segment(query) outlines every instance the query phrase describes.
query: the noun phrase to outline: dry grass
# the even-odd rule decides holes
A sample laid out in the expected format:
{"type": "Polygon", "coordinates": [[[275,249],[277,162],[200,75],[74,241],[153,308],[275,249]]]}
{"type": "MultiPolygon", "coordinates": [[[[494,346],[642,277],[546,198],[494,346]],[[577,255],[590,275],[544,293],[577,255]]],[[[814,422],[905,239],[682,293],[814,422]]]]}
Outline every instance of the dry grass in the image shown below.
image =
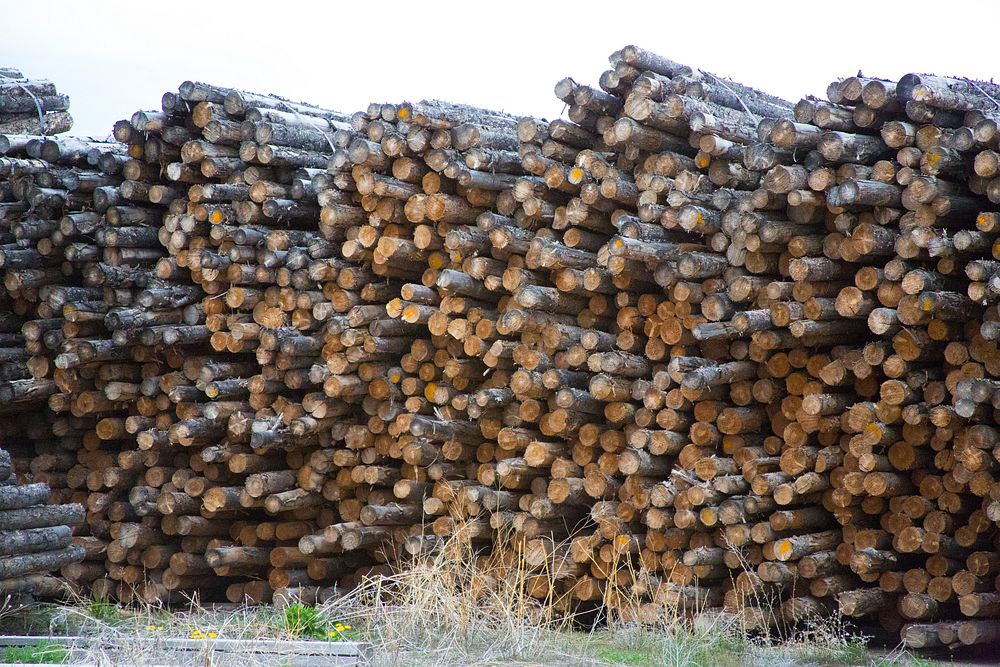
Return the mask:
{"type": "Polygon", "coordinates": [[[410,567],[393,576],[371,579],[350,595],[325,605],[324,613],[346,619],[357,627],[365,628],[365,639],[374,645],[377,664],[495,664],[505,663],[596,664],[572,631],[573,615],[557,611],[561,600],[551,599],[535,600],[527,592],[529,572],[522,561],[506,562],[495,558],[485,562],[478,561],[472,553],[461,549],[445,549],[431,558],[413,562],[410,567]]]}

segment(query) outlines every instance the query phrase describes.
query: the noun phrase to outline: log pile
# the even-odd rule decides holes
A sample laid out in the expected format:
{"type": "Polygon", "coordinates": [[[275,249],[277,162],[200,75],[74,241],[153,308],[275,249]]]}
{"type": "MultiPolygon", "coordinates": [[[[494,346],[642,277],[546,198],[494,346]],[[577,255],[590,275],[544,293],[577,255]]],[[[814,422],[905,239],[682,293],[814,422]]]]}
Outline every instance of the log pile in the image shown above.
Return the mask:
{"type": "Polygon", "coordinates": [[[70,131],[73,120],[69,112],[70,100],[67,95],[58,93],[55,85],[49,80],[28,78],[19,70],[7,67],[0,67],[0,134],[29,135],[54,135],[70,131]]]}
{"type": "Polygon", "coordinates": [[[0,448],[0,602],[14,596],[33,595],[50,597],[62,594],[66,585],[50,573],[82,560],[85,552],[84,546],[74,543],[72,527],[83,522],[85,510],[78,504],[50,505],[50,489],[43,483],[19,484],[14,470],[12,456],[5,450],[0,448]]]}
{"type": "Polygon", "coordinates": [[[776,630],[833,614],[876,618],[912,647],[986,643],[997,635],[1000,435],[993,424],[998,393],[1000,181],[1000,86],[911,74],[896,82],[852,76],[829,85],[827,98],[789,103],[630,45],[614,54],[595,88],[566,78],[554,86],[569,118],[549,122],[443,102],[376,104],[352,116],[269,96],[186,82],[155,110],[115,124],[116,144],[88,144],[34,164],[38,141],[11,148],[5,269],[11,320],[3,392],[26,406],[43,401],[57,414],[29,466],[65,500],[86,502],[88,560],[62,572],[79,586],[123,599],[170,600],[196,590],[206,599],[265,602],[280,592],[312,601],[456,539],[486,553],[498,540],[524,549],[531,594],[570,606],[602,603],[631,618],[651,622],[674,610],[720,609],[738,615],[748,629],[776,630]],[[54,188],[43,174],[88,174],[54,188]]]}
{"type": "MultiPolygon", "coordinates": [[[[97,470],[97,479],[113,461],[102,449],[95,426],[99,417],[127,411],[123,401],[111,406],[103,393],[106,383],[115,379],[115,367],[94,362],[79,376],[68,367],[56,368],[55,359],[60,352],[71,353],[76,342],[101,337],[105,290],[118,275],[142,275],[136,260],[106,241],[104,196],[118,190],[120,165],[127,159],[124,145],[75,137],[34,134],[1,134],[0,139],[0,271],[5,285],[0,297],[0,440],[11,453],[14,470],[31,485],[8,488],[10,521],[2,528],[11,545],[3,552],[13,581],[3,581],[3,592],[31,589],[42,595],[60,592],[53,579],[34,573],[45,570],[77,572],[86,567],[81,558],[104,560],[97,509],[106,501],[103,494],[87,493],[87,470],[97,470]],[[47,502],[53,505],[51,515],[33,505],[47,502]],[[70,546],[69,530],[64,524],[77,526],[70,546]],[[92,512],[84,523],[83,506],[92,512]]],[[[54,113],[44,115],[46,134],[69,130],[68,115],[44,94],[56,95],[50,82],[0,79],[6,101],[10,85],[26,96],[34,95],[54,113]]],[[[16,131],[39,132],[37,122],[2,127],[16,131]]]]}

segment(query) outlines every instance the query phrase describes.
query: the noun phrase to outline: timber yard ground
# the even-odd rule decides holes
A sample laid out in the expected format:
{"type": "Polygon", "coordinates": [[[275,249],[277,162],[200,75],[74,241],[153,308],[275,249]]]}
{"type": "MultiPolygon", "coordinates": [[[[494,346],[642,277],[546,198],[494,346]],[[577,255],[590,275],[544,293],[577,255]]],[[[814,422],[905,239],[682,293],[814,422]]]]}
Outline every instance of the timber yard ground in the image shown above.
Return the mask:
{"type": "Polygon", "coordinates": [[[485,573],[438,561],[368,582],[351,593],[316,607],[295,603],[254,606],[191,603],[171,609],[153,605],[124,605],[84,599],[58,604],[9,605],[0,610],[0,634],[39,635],[35,646],[0,647],[0,664],[26,662],[107,665],[285,665],[289,667],[321,665],[618,665],[645,667],[882,667],[981,666],[998,664],[998,651],[916,653],[903,650],[835,617],[808,623],[791,633],[768,637],[742,629],[733,616],[705,614],[691,624],[669,615],[651,628],[617,619],[559,614],[557,601],[530,600],[515,575],[508,584],[486,590],[475,580],[485,573]],[[309,655],[302,642],[321,643],[325,652],[344,646],[344,657],[309,655]],[[258,651],[266,640],[283,640],[293,646],[280,655],[258,651]],[[224,641],[227,650],[211,650],[224,641]]]}
{"type": "Polygon", "coordinates": [[[382,617],[354,609],[322,608],[314,621],[298,626],[289,618],[300,612],[270,606],[174,611],[145,607],[129,609],[106,603],[85,602],[73,605],[38,605],[4,616],[4,631],[26,631],[40,635],[35,646],[0,647],[0,664],[51,663],[99,665],[238,665],[246,667],[280,664],[290,667],[301,665],[606,665],[687,667],[981,667],[997,664],[997,653],[939,651],[923,655],[888,647],[866,647],[865,638],[835,624],[781,640],[747,639],[734,629],[711,624],[697,629],[652,628],[624,625],[585,632],[562,627],[475,615],[456,625],[413,609],[399,608],[382,617]],[[260,639],[362,642],[361,658],[319,659],[291,648],[279,657],[254,651],[260,639]],[[244,640],[247,647],[218,652],[207,648],[218,638],[244,640]],[[206,648],[191,650],[167,646],[166,638],[203,640],[206,648]],[[85,640],[61,641],[63,633],[85,640]]]}

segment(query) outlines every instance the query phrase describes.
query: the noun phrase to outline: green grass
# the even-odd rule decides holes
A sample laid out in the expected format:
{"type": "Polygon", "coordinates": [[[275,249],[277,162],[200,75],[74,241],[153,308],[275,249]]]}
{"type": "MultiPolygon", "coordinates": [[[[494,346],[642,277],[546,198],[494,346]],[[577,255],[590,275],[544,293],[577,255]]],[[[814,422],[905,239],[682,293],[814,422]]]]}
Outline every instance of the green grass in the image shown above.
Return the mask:
{"type": "Polygon", "coordinates": [[[588,635],[578,634],[589,639],[580,648],[591,655],[598,664],[635,667],[743,667],[749,646],[746,642],[721,627],[707,630],[652,629],[630,626],[588,635]]]}
{"type": "Polygon", "coordinates": [[[941,663],[934,662],[925,658],[917,656],[913,656],[910,663],[911,667],[940,667],[941,663]]]}
{"type": "Polygon", "coordinates": [[[23,646],[13,646],[5,647],[2,654],[2,661],[7,663],[26,664],[54,664],[66,662],[69,656],[69,652],[67,648],[57,643],[42,640],[37,645],[23,646]]]}
{"type": "Polygon", "coordinates": [[[649,664],[652,656],[642,651],[637,650],[612,647],[602,647],[595,652],[598,659],[609,664],[618,665],[633,665],[639,667],[644,667],[649,664]]]}
{"type": "Polygon", "coordinates": [[[920,656],[913,655],[905,650],[901,652],[893,652],[887,655],[880,657],[872,657],[869,653],[861,660],[856,664],[863,665],[868,665],[871,667],[945,667],[946,663],[936,662],[920,656]]]}
{"type": "Polygon", "coordinates": [[[122,612],[121,608],[118,604],[99,598],[93,598],[86,601],[83,606],[85,612],[90,618],[108,625],[114,625],[118,623],[122,620],[122,612]]]}
{"type": "Polygon", "coordinates": [[[864,636],[851,633],[849,626],[834,619],[826,619],[787,637],[749,637],[736,627],[720,620],[693,627],[667,623],[654,628],[625,624],[595,633],[565,633],[569,638],[577,637],[576,652],[593,660],[593,664],[633,667],[787,667],[792,664],[819,667],[931,667],[920,663],[911,663],[906,655],[898,655],[883,663],[866,649],[864,636]]]}

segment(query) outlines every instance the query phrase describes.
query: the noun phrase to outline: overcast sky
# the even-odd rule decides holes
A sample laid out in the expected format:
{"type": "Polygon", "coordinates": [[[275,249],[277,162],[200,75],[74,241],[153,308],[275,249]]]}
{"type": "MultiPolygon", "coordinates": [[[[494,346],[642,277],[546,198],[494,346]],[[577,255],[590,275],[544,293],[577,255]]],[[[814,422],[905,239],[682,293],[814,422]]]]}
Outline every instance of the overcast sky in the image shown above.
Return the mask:
{"type": "Polygon", "coordinates": [[[104,136],[118,118],[128,118],[135,110],[159,108],[161,94],[191,79],[300,99],[341,111],[361,110],[370,102],[439,98],[551,118],[559,114],[563,105],[553,97],[552,85],[564,76],[595,85],[611,52],[629,43],[795,101],[805,94],[822,95],[830,80],[858,73],[894,78],[913,70],[988,79],[1000,73],[996,45],[1000,4],[994,1],[906,2],[852,1],[746,2],[672,1],[648,2],[559,2],[507,0],[496,2],[336,2],[176,0],[151,4],[112,1],[0,0],[0,64],[20,67],[29,77],[53,79],[61,92],[71,95],[76,134],[104,136]]]}

